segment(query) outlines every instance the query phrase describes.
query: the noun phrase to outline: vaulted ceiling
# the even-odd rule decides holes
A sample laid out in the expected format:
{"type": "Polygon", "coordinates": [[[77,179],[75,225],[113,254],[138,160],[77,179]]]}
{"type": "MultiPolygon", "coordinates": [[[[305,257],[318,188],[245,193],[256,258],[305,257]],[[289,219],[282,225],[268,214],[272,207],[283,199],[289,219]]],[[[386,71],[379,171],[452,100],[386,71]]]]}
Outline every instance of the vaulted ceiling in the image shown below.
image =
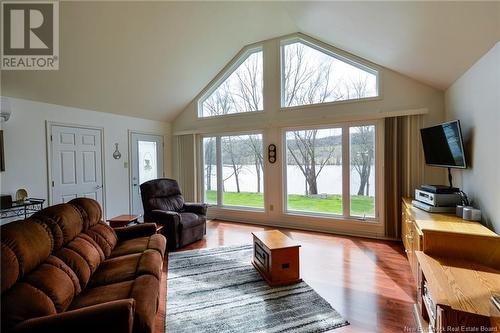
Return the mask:
{"type": "Polygon", "coordinates": [[[446,89],[465,71],[500,39],[500,2],[227,2],[60,2],[60,69],[56,71],[1,71],[2,95],[164,121],[172,121],[183,109],[244,45],[295,32],[302,32],[439,89],[446,89]]]}

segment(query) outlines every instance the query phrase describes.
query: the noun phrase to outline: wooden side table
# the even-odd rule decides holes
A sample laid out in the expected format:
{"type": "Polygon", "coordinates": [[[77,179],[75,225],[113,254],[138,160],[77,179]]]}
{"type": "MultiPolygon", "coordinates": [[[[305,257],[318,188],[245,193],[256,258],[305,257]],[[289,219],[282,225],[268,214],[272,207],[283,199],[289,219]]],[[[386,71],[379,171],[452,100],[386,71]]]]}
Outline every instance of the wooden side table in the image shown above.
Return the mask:
{"type": "Polygon", "coordinates": [[[257,232],[252,233],[254,244],[254,254],[252,263],[257,270],[271,287],[292,284],[302,281],[300,277],[299,256],[299,249],[301,245],[277,230],[257,232]]]}
{"type": "Polygon", "coordinates": [[[123,214],[125,215],[121,215],[111,218],[113,219],[108,220],[109,223],[112,228],[123,227],[128,225],[129,224],[133,223],[137,223],[140,216],[141,215],[131,215],[123,214]]]}

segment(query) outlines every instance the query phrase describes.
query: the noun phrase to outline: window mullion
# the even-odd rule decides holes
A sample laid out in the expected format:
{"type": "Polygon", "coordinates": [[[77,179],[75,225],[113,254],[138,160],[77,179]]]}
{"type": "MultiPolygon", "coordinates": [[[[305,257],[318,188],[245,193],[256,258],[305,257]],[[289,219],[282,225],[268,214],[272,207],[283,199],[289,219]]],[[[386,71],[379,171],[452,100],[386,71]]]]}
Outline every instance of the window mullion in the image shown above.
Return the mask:
{"type": "Polygon", "coordinates": [[[347,217],[350,216],[350,153],[349,126],[343,126],[342,129],[342,194],[343,212],[343,216],[347,217]]]}
{"type": "Polygon", "coordinates": [[[216,140],[216,161],[217,183],[217,205],[222,207],[223,203],[223,169],[222,156],[221,141],[221,137],[217,135],[216,140]]]}

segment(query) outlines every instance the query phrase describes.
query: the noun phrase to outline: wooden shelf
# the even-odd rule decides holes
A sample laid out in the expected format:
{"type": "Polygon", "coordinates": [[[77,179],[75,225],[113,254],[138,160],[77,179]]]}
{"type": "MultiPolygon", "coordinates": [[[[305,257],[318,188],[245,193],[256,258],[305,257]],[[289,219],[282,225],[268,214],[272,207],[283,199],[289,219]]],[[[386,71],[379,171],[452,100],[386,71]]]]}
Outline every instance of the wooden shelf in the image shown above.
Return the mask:
{"type": "Polygon", "coordinates": [[[429,332],[429,322],[423,318],[418,308],[418,304],[414,304],[413,310],[414,314],[414,317],[417,323],[418,331],[418,332],[422,332],[426,333],[429,332]]]}
{"type": "Polygon", "coordinates": [[[442,257],[438,258],[427,255],[421,251],[417,251],[416,254],[421,270],[427,281],[427,286],[435,304],[443,305],[455,310],[489,317],[491,313],[490,298],[492,295],[500,293],[500,271],[496,269],[472,262],[454,258],[442,257]]]}
{"type": "Polygon", "coordinates": [[[430,213],[413,207],[410,198],[403,198],[402,217],[402,235],[405,248],[417,286],[417,302],[414,308],[414,314],[420,330],[424,332],[434,331],[438,332],[459,331],[482,331],[494,329],[500,330],[496,320],[499,314],[493,312],[490,299],[492,295],[500,294],[500,236],[479,223],[466,221],[451,214],[430,213]],[[428,290],[433,309],[431,308],[424,296],[424,281],[428,290]],[[425,319],[434,312],[435,318],[425,319]],[[429,319],[433,325],[429,327],[429,319]]]}

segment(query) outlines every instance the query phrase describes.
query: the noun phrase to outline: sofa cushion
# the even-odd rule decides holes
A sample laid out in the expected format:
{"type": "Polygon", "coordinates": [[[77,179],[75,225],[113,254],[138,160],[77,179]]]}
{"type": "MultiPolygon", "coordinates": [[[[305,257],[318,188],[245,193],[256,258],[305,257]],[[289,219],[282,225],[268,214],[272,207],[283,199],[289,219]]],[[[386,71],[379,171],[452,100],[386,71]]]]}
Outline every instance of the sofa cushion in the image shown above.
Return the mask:
{"type": "Polygon", "coordinates": [[[83,231],[86,231],[90,227],[95,225],[102,221],[102,211],[100,206],[98,202],[94,200],[89,200],[85,198],[77,198],[70,201],[69,204],[73,205],[79,210],[82,217],[83,223],[83,231]]]}
{"type": "Polygon", "coordinates": [[[83,223],[82,217],[79,211],[74,206],[66,204],[59,204],[48,207],[34,214],[32,218],[39,219],[44,222],[43,223],[48,225],[51,230],[54,241],[54,250],[56,250],[63,246],[72,240],[82,231],[83,223]]]}
{"type": "Polygon", "coordinates": [[[117,242],[117,238],[116,234],[112,228],[108,225],[102,222],[100,222],[95,225],[90,227],[85,233],[90,236],[101,248],[106,258],[109,257],[117,242]]]}
{"type": "Polygon", "coordinates": [[[151,275],[142,275],[133,280],[127,281],[90,288],[88,288],[78,296],[74,300],[69,309],[77,309],[89,306],[122,299],[133,298],[135,302],[134,332],[142,332],[149,333],[153,331],[155,317],[158,306],[159,282],[157,278],[151,275]]]}
{"type": "Polygon", "coordinates": [[[2,270],[1,289],[2,293],[9,288],[13,286],[16,281],[34,269],[46,259],[51,253],[53,244],[51,234],[45,225],[37,223],[35,219],[28,219],[19,223],[10,223],[2,226],[1,239],[2,244],[1,251],[1,266],[2,270]]]}
{"type": "Polygon", "coordinates": [[[181,223],[180,223],[183,229],[188,229],[205,223],[205,219],[196,214],[187,212],[182,212],[181,214],[180,212],[181,220],[180,218],[181,223]]]}
{"type": "Polygon", "coordinates": [[[17,283],[11,288],[2,294],[2,331],[8,331],[13,327],[21,322],[32,318],[50,315],[63,312],[66,310],[76,294],[80,292],[80,288],[76,277],[69,267],[56,257],[50,256],[47,260],[29,273],[25,275],[22,281],[17,283]]]}
{"type": "Polygon", "coordinates": [[[154,275],[157,279],[161,279],[162,258],[159,252],[155,250],[147,250],[142,253],[132,254],[108,259],[101,264],[96,272],[92,276],[89,286],[93,287],[107,284],[111,284],[128,280],[132,280],[141,275],[146,274],[154,275]]]}
{"type": "Polygon", "coordinates": [[[55,253],[55,256],[59,258],[68,266],[73,270],[79,281],[81,289],[85,288],[91,276],[97,269],[100,264],[104,259],[104,255],[100,247],[87,235],[82,233],[77,237],[55,253]]]}
{"type": "Polygon", "coordinates": [[[1,321],[2,327],[1,331],[3,332],[8,331],[21,322],[28,319],[50,315],[58,313],[57,312],[54,304],[47,294],[28,283],[19,282],[6,292],[2,294],[1,321]]]}
{"type": "Polygon", "coordinates": [[[166,239],[163,235],[157,234],[147,237],[143,237],[134,239],[126,240],[117,244],[110,256],[111,258],[135,253],[141,253],[149,249],[157,250],[161,255],[163,257],[166,247],[166,239]]]}

